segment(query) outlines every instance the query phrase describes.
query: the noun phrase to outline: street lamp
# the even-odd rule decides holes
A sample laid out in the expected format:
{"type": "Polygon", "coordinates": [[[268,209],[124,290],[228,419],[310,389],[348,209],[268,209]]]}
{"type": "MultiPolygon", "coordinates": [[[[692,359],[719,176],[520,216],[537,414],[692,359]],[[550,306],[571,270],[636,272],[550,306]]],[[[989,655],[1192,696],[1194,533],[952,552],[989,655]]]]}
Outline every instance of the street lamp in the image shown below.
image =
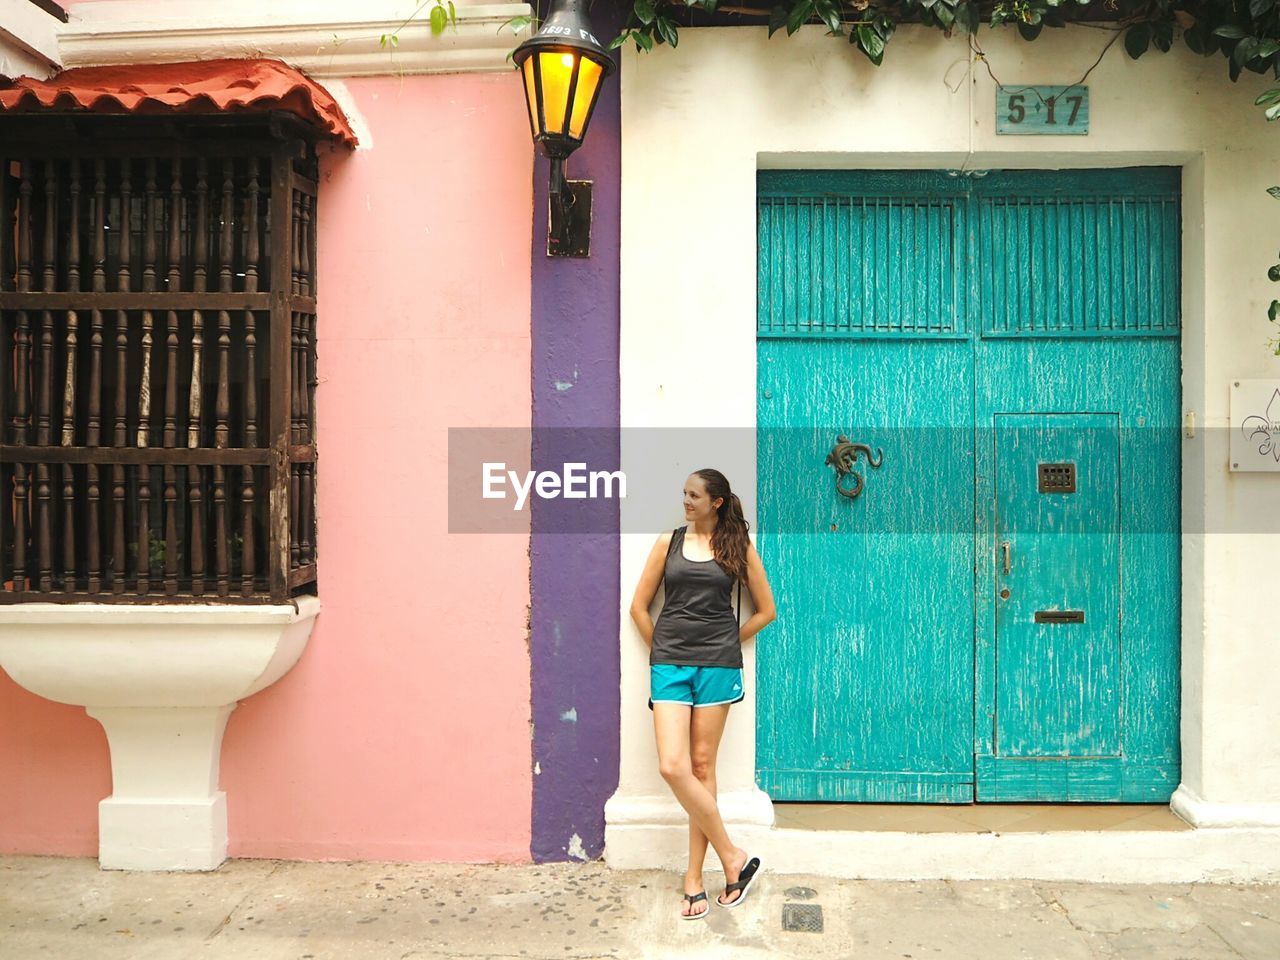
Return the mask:
{"type": "Polygon", "coordinates": [[[550,160],[548,256],[587,256],[589,252],[591,181],[567,181],[564,172],[564,160],[581,144],[597,101],[602,79],[616,69],[613,61],[592,32],[581,0],[554,1],[549,14],[539,31],[517,47],[512,56],[522,73],[533,138],[550,160]]]}

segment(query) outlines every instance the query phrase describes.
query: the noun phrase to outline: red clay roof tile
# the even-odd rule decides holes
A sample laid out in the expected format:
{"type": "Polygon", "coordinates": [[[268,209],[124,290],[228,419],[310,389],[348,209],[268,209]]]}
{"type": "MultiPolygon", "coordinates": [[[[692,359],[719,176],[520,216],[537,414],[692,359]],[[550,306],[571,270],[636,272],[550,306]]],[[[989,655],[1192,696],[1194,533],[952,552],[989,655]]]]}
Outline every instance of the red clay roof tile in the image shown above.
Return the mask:
{"type": "Polygon", "coordinates": [[[119,65],[70,68],[45,81],[26,76],[0,82],[0,113],[22,113],[48,111],[155,114],[174,113],[210,114],[282,110],[293,114],[328,136],[354,147],[357,138],[339,105],[322,86],[281,61],[268,59],[218,59],[177,63],[119,65]]]}

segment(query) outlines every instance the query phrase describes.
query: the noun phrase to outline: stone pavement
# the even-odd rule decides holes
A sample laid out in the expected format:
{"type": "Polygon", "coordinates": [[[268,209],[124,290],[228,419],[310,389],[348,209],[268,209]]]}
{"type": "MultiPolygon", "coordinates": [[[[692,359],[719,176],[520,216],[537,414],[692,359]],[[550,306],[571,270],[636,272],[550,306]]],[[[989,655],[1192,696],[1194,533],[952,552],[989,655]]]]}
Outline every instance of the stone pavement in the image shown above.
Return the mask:
{"type": "MultiPolygon", "coordinates": [[[[230,960],[435,960],[439,958],[731,958],[799,957],[880,960],[1112,960],[1277,960],[1280,956],[1280,885],[1114,885],[1027,881],[863,881],[762,873],[743,906],[730,911],[713,905],[707,920],[679,921],[680,876],[658,871],[614,871],[599,862],[544,865],[470,865],[230,861],[211,874],[154,874],[101,872],[95,860],[36,857],[0,857],[0,960],[230,960]],[[817,921],[820,906],[821,931],[783,929],[817,921]]],[[[707,872],[710,898],[723,886],[723,875],[707,872]]]]}

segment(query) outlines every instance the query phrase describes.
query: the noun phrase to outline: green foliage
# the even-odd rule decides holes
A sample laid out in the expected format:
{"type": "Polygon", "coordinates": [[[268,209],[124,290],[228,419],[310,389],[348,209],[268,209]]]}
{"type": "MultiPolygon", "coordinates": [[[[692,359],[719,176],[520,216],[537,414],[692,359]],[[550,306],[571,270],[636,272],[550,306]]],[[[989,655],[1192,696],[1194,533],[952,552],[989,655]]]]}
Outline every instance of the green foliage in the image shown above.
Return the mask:
{"type": "MultiPolygon", "coordinates": [[[[1229,77],[1235,81],[1244,70],[1280,76],[1280,0],[847,0],[777,0],[770,9],[735,8],[736,12],[766,14],[769,37],[782,30],[791,36],[805,23],[821,23],[831,36],[848,37],[849,43],[874,64],[880,65],[897,24],[916,21],[950,35],[958,29],[974,35],[984,21],[994,27],[1012,24],[1026,41],[1034,40],[1044,28],[1061,28],[1073,20],[1097,19],[1102,11],[1123,35],[1125,51],[1135,60],[1152,49],[1169,52],[1179,34],[1192,51],[1203,56],[1221,55],[1227,62],[1229,77]]],[[[609,48],[614,49],[631,40],[638,51],[651,51],[657,44],[677,45],[679,36],[675,13],[681,6],[714,14],[720,0],[634,0],[629,21],[609,48]]],[[[1280,86],[1259,99],[1269,121],[1280,118],[1280,86]]]]}
{"type": "Polygon", "coordinates": [[[422,10],[430,5],[428,17],[429,28],[433,36],[440,36],[449,25],[457,29],[456,9],[453,0],[423,0],[403,23],[392,33],[380,35],[380,47],[395,49],[398,45],[400,31],[413,21],[422,10]]]}

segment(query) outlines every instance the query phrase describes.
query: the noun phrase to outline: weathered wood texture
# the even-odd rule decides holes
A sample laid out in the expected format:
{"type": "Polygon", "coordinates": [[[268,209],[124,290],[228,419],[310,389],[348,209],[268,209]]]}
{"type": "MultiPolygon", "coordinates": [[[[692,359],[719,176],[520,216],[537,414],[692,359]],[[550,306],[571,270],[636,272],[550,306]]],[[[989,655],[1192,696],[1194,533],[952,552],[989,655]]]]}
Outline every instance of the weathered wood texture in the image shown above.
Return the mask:
{"type": "Polygon", "coordinates": [[[1178,171],[1156,170],[993,173],[971,178],[935,173],[761,173],[758,438],[760,545],[782,611],[774,635],[758,649],[757,780],[775,799],[948,802],[980,800],[1166,801],[1179,781],[1178,727],[1179,443],[1178,171]],[[840,496],[824,460],[839,433],[883,451],[882,467],[856,462],[866,486],[856,500],[840,496]],[[1079,486],[1071,495],[1042,493],[1036,487],[1039,462],[1074,462],[1079,486]],[[920,212],[950,206],[948,234],[919,229],[920,212]],[[1083,609],[1085,622],[1035,622],[1036,611],[1083,609]],[[916,260],[930,250],[934,266],[916,260]]]}
{"type": "Polygon", "coordinates": [[[90,125],[78,140],[0,137],[0,232],[0,601],[282,600],[315,587],[314,521],[315,237],[316,190],[314,153],[305,143],[266,135],[184,139],[182,127],[165,127],[172,140],[119,139],[120,124],[90,125]]]}

